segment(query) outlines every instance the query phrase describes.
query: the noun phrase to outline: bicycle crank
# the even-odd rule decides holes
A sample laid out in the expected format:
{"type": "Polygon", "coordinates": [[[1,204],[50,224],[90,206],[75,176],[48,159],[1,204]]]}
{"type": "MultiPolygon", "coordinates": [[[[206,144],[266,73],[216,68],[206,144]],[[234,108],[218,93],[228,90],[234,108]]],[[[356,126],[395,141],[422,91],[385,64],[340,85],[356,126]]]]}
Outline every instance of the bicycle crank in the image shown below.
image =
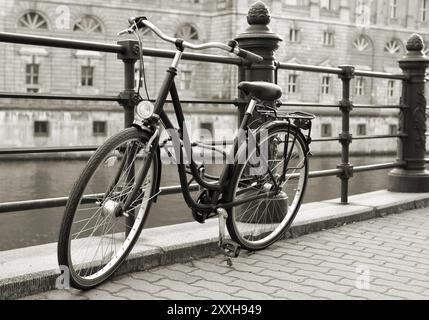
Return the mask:
{"type": "Polygon", "coordinates": [[[228,216],[226,210],[222,208],[218,208],[217,210],[219,222],[219,242],[218,244],[220,249],[225,256],[226,257],[226,261],[229,266],[232,266],[231,258],[236,258],[239,256],[241,248],[240,245],[231,240],[225,239],[226,220],[228,216]]]}

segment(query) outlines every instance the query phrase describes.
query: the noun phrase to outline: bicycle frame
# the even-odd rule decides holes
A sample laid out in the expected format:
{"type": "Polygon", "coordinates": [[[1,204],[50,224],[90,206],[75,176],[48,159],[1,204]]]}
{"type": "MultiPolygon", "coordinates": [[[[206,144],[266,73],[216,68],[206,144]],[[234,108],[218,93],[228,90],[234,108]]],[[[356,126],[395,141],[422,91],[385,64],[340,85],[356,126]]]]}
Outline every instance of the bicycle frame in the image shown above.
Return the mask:
{"type": "MultiPolygon", "coordinates": [[[[212,192],[212,204],[201,204],[194,201],[190,193],[187,177],[186,166],[183,162],[183,148],[179,147],[179,157],[177,164],[180,182],[185,201],[191,209],[208,212],[214,212],[218,207],[228,208],[240,205],[249,202],[275,195],[277,191],[272,191],[243,200],[231,203],[226,203],[218,204],[221,195],[226,191],[234,165],[232,164],[226,164],[218,181],[214,183],[210,183],[204,180],[199,174],[197,164],[193,161],[191,149],[187,155],[190,160],[189,168],[190,167],[192,176],[201,187],[212,192]]],[[[174,80],[177,74],[177,67],[180,61],[183,51],[177,50],[172,63],[167,72],[154,107],[154,115],[148,122],[158,121],[159,118],[166,129],[177,130],[181,141],[185,145],[191,145],[187,129],[184,125],[184,116],[176,86],[174,80]],[[166,102],[168,94],[170,94],[179,128],[175,128],[164,110],[164,106],[166,102]]],[[[254,112],[257,101],[252,99],[249,103],[247,110],[240,125],[239,129],[244,130],[247,128],[250,119],[254,112]]],[[[159,146],[159,137],[157,137],[151,146],[150,154],[153,154],[159,146]]],[[[143,168],[137,175],[137,185],[143,178],[148,169],[143,168]]],[[[238,141],[237,136],[234,138],[233,147],[230,152],[233,153],[237,149],[238,141]]]]}

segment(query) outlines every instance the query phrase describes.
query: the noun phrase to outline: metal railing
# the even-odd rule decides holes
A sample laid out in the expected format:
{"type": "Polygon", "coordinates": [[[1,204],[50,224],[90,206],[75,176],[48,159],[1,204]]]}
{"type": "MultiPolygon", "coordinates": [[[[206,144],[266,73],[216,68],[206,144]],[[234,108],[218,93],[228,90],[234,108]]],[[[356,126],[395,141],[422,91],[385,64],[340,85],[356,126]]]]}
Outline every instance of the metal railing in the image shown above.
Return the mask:
{"type": "MultiPolygon", "coordinates": [[[[394,74],[356,70],[351,66],[342,66],[335,68],[277,62],[272,58],[275,45],[268,56],[265,52],[258,52],[262,46],[265,51],[267,46],[257,44],[254,48],[247,48],[266,57],[264,61],[266,70],[263,70],[264,66],[255,68],[239,58],[221,56],[205,54],[185,53],[183,58],[188,60],[233,65],[238,66],[239,80],[258,80],[268,74],[273,73],[271,78],[276,82],[278,70],[299,71],[337,75],[342,81],[342,99],[338,104],[322,103],[284,103],[283,106],[329,108],[339,108],[342,119],[342,131],[338,138],[327,138],[315,139],[314,142],[320,143],[334,141],[339,141],[342,147],[341,154],[341,161],[336,168],[330,170],[316,171],[309,174],[310,178],[336,176],[341,179],[341,203],[348,204],[348,192],[349,180],[356,173],[397,168],[406,168],[410,162],[405,156],[399,155],[400,160],[387,163],[376,164],[354,167],[350,163],[350,152],[349,147],[352,140],[361,140],[399,138],[399,140],[409,138],[409,132],[400,132],[396,135],[372,135],[353,138],[350,132],[350,116],[353,108],[358,109],[398,109],[406,112],[410,108],[406,102],[413,98],[402,97],[402,103],[397,105],[353,105],[350,99],[350,81],[355,76],[396,80],[402,80],[405,86],[415,85],[410,79],[411,74],[394,74]]],[[[18,34],[0,32],[0,42],[26,44],[71,49],[86,50],[117,54],[124,64],[124,91],[117,96],[96,96],[45,94],[0,93],[0,98],[25,99],[33,99],[93,101],[106,101],[117,102],[123,106],[125,117],[125,128],[133,123],[135,102],[134,77],[135,64],[138,59],[134,49],[137,43],[131,40],[120,41],[116,44],[111,44],[18,34]]],[[[0,213],[57,207],[61,207],[65,205],[67,197],[0,203],[0,213]]],[[[53,153],[94,151],[97,146],[78,146],[74,147],[8,148],[0,149],[0,155],[44,154],[53,153]]],[[[245,101],[241,97],[233,100],[187,100],[182,102],[190,104],[202,104],[237,105],[240,113],[245,101]]],[[[144,55],[162,58],[171,58],[175,55],[173,51],[148,48],[143,48],[144,55]]],[[[162,187],[160,195],[167,195],[181,192],[181,186],[162,187]]],[[[192,185],[190,190],[197,190],[198,185],[192,185]]],[[[266,40],[258,33],[261,43],[266,40]]],[[[423,158],[423,163],[427,164],[428,160],[423,158]]],[[[239,45],[245,47],[245,43],[239,45]]],[[[426,69],[426,65],[421,67],[426,69]]]]}

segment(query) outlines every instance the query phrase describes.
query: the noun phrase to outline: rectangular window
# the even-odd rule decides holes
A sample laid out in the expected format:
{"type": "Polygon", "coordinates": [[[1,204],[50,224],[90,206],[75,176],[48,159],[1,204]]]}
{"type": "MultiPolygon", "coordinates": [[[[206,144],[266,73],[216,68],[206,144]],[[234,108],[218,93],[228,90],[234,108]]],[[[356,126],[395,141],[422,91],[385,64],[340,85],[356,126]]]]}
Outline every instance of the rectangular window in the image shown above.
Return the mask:
{"type": "Polygon", "coordinates": [[[295,74],[290,74],[288,77],[288,93],[297,93],[298,90],[297,86],[297,82],[298,76],[295,74]]]}
{"type": "Polygon", "coordinates": [[[398,126],[394,124],[393,125],[389,125],[389,135],[398,135],[398,126]]]}
{"type": "Polygon", "coordinates": [[[299,33],[300,33],[299,29],[295,28],[290,28],[289,35],[289,41],[293,43],[295,43],[299,42],[299,33]]]}
{"type": "Polygon", "coordinates": [[[388,98],[393,98],[395,94],[395,81],[393,80],[390,80],[389,79],[387,88],[388,92],[387,91],[388,98]]]}
{"type": "Polygon", "coordinates": [[[25,81],[27,89],[27,92],[34,93],[40,92],[39,91],[39,87],[38,89],[39,83],[39,70],[40,72],[39,64],[36,63],[35,56],[32,57],[32,62],[28,64],[26,64],[25,75],[25,81]]]}
{"type": "Polygon", "coordinates": [[[321,129],[321,137],[326,138],[332,137],[332,125],[330,124],[322,124],[321,129]]]}
{"type": "Polygon", "coordinates": [[[365,93],[365,79],[361,77],[357,78],[356,78],[355,95],[358,96],[363,96],[365,93]]]}
{"type": "Polygon", "coordinates": [[[330,11],[335,9],[334,6],[334,0],[321,0],[320,3],[321,10],[322,9],[328,10],[330,11]]]}
{"type": "Polygon", "coordinates": [[[104,121],[94,121],[93,124],[93,135],[96,136],[106,136],[107,134],[107,123],[104,121]]]}
{"type": "Polygon", "coordinates": [[[92,66],[90,66],[90,61],[88,61],[88,65],[85,66],[81,66],[81,85],[83,86],[87,86],[92,87],[94,82],[94,67],[92,66]]]}
{"type": "Polygon", "coordinates": [[[334,46],[335,44],[335,34],[333,32],[329,31],[325,31],[323,37],[323,44],[326,46],[334,46]]]}
{"type": "Polygon", "coordinates": [[[34,135],[37,137],[45,137],[49,136],[49,125],[48,121],[35,121],[34,124],[34,135]]]}
{"type": "Polygon", "coordinates": [[[398,7],[398,0],[390,0],[390,18],[393,19],[397,19],[398,7]]]}
{"type": "Polygon", "coordinates": [[[181,77],[180,82],[182,91],[183,90],[190,90],[191,88],[192,72],[190,71],[181,71],[181,77]]]}
{"type": "Polygon", "coordinates": [[[428,20],[428,4],[429,6],[428,0],[420,0],[420,22],[427,22],[428,20]]]}
{"type": "Polygon", "coordinates": [[[331,78],[330,76],[324,76],[322,79],[322,85],[321,89],[322,95],[328,95],[330,94],[331,78]]]}
{"type": "Polygon", "coordinates": [[[366,124],[358,124],[357,131],[357,135],[360,136],[365,136],[367,133],[367,128],[366,124]]]}
{"type": "Polygon", "coordinates": [[[226,0],[218,0],[217,3],[217,9],[225,9],[226,7],[226,0]]]}

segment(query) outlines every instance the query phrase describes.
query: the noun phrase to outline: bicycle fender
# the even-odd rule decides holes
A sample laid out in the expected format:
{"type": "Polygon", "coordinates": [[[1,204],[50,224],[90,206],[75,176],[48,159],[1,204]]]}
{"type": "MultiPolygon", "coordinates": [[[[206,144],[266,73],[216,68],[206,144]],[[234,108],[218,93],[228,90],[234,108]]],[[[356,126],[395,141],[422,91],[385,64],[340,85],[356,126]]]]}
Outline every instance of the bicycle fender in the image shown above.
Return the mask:
{"type": "MultiPolygon", "coordinates": [[[[302,141],[307,141],[307,140],[304,135],[299,128],[295,125],[291,123],[289,124],[283,121],[277,121],[272,121],[262,125],[258,130],[258,131],[265,130],[269,130],[275,127],[280,126],[287,126],[289,127],[296,132],[297,135],[302,136],[300,137],[304,140],[302,141]]],[[[305,143],[306,153],[310,152],[310,147],[307,143],[306,145],[305,143]]]]}
{"type": "MultiPolygon", "coordinates": [[[[160,183],[162,170],[162,166],[159,146],[158,146],[156,151],[157,167],[157,176],[158,178],[156,183],[154,195],[155,193],[156,195],[153,200],[154,203],[158,202],[157,201],[160,190],[160,183]]],[[[154,134],[153,130],[152,130],[146,126],[137,122],[134,122],[131,126],[136,128],[148,134],[149,137],[154,134]]]]}

